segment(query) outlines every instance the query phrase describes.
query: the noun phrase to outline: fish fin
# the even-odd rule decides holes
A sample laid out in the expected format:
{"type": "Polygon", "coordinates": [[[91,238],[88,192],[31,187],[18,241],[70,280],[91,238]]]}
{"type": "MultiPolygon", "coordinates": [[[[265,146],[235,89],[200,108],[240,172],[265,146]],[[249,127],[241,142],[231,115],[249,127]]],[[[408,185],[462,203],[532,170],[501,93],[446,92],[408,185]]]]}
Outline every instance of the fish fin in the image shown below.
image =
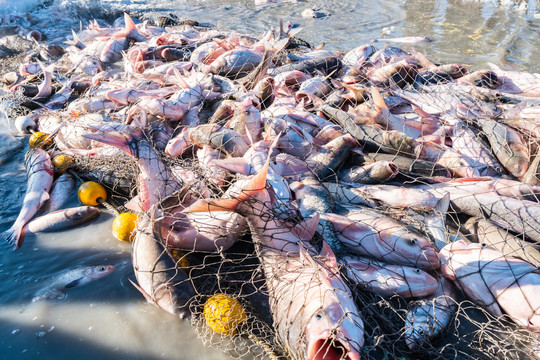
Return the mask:
{"type": "Polygon", "coordinates": [[[302,263],[308,263],[312,266],[315,267],[319,266],[318,265],[313,258],[306,249],[302,243],[299,243],[299,249],[300,259],[302,263]]]}
{"type": "Polygon", "coordinates": [[[234,199],[202,199],[197,201],[182,211],[183,213],[199,212],[222,211],[235,211],[237,207],[241,202],[246,200],[251,196],[261,191],[265,191],[267,174],[269,165],[269,158],[268,158],[262,170],[257,175],[253,176],[251,180],[241,191],[239,196],[234,199]]]}
{"type": "Polygon", "coordinates": [[[423,118],[425,118],[433,120],[437,120],[439,119],[435,116],[429,113],[428,113],[419,107],[413,104],[411,104],[413,111],[418,115],[423,118]]]}
{"type": "Polygon", "coordinates": [[[384,99],[378,90],[374,87],[371,88],[371,93],[373,101],[375,105],[378,109],[384,110],[388,110],[387,106],[384,100],[384,99]]]}
{"type": "Polygon", "coordinates": [[[227,211],[234,212],[241,200],[237,198],[235,199],[202,199],[198,200],[191,205],[186,208],[181,212],[185,213],[203,212],[222,211],[227,211]]]}
{"type": "Polygon", "coordinates": [[[232,172],[239,173],[246,175],[250,175],[252,168],[248,161],[241,157],[235,157],[237,158],[218,159],[214,159],[210,162],[224,169],[232,172]]]}
{"type": "Polygon", "coordinates": [[[322,248],[320,255],[325,258],[324,263],[327,265],[328,269],[335,273],[339,273],[339,268],[338,263],[336,257],[329,244],[325,241],[323,241],[322,248]]]}
{"type": "Polygon", "coordinates": [[[273,48],[275,52],[276,53],[284,49],[288,45],[289,41],[288,37],[277,42],[273,45],[273,48]]]}
{"type": "Polygon", "coordinates": [[[436,204],[435,208],[436,210],[441,212],[441,214],[446,214],[449,208],[450,202],[450,193],[446,193],[436,204]]]}
{"type": "Polygon", "coordinates": [[[63,286],[66,288],[73,288],[82,285],[82,278],[79,278],[70,282],[63,286]]]}
{"type": "Polygon", "coordinates": [[[50,194],[47,192],[43,192],[41,196],[40,202],[38,208],[42,207],[45,202],[50,199],[50,194]]]}
{"type": "Polygon", "coordinates": [[[140,286],[130,279],[129,278],[130,283],[143,295],[148,302],[155,303],[151,296],[143,289],[140,286]]]}
{"type": "Polygon", "coordinates": [[[173,72],[175,76],[178,81],[179,85],[184,89],[188,89],[190,87],[189,85],[184,79],[182,75],[178,69],[174,67],[173,68],[173,72]]]}
{"type": "Polygon", "coordinates": [[[125,204],[124,203],[124,207],[130,210],[143,212],[141,205],[141,201],[139,197],[139,195],[136,195],[131,199],[125,204]]]}
{"type": "Polygon", "coordinates": [[[340,233],[344,236],[348,238],[354,238],[356,233],[359,231],[367,231],[371,232],[370,228],[366,225],[361,222],[356,222],[351,220],[347,217],[332,213],[325,213],[322,217],[326,220],[332,223],[335,231],[340,233]]]}
{"type": "Polygon", "coordinates": [[[125,25],[124,29],[113,34],[114,37],[126,37],[132,33],[133,31],[137,31],[135,24],[132,18],[126,13],[124,13],[124,19],[125,25]]]}
{"type": "Polygon", "coordinates": [[[289,38],[293,37],[297,34],[303,30],[303,28],[301,27],[297,27],[299,28],[289,30],[287,33],[287,35],[289,38]]]}
{"type": "Polygon", "coordinates": [[[320,215],[318,212],[313,217],[309,218],[298,224],[293,228],[291,229],[294,235],[303,241],[307,241],[311,240],[315,233],[319,223],[320,215]]]}

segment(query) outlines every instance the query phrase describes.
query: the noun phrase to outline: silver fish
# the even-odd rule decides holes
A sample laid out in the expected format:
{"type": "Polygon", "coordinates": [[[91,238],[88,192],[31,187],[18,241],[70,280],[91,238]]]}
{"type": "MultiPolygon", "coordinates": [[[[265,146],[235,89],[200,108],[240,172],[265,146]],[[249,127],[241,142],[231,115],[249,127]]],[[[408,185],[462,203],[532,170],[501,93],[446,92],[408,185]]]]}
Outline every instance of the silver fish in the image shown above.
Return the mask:
{"type": "Polygon", "coordinates": [[[148,301],[155,304],[164,310],[172,314],[178,315],[182,318],[189,316],[189,301],[195,296],[195,292],[184,270],[177,267],[176,262],[155,235],[155,231],[152,227],[152,222],[149,216],[145,215],[139,224],[133,246],[132,258],[134,271],[137,279],[138,284],[132,283],[145,297],[148,301]]]}
{"type": "Polygon", "coordinates": [[[49,199],[49,191],[52,185],[54,170],[51,160],[47,152],[41,149],[33,149],[28,152],[25,158],[25,162],[28,178],[26,194],[24,199],[22,208],[14,224],[0,236],[10,243],[14,243],[16,249],[21,246],[20,238],[23,227],[31,219],[46,200],[49,199]]]}
{"type": "Polygon", "coordinates": [[[50,193],[50,197],[44,204],[40,209],[40,212],[44,214],[58,210],[64,206],[73,194],[74,189],[75,191],[76,181],[72,174],[66,172],[58,177],[54,182],[51,189],[50,193]]]}
{"type": "Polygon", "coordinates": [[[46,287],[38,292],[32,301],[36,301],[44,299],[61,300],[66,296],[65,291],[71,288],[82,286],[87,284],[93,281],[104,277],[111,273],[116,267],[112,265],[102,265],[98,266],[92,266],[74,269],[53,278],[46,287]]]}
{"type": "Polygon", "coordinates": [[[438,280],[438,287],[434,294],[424,299],[415,302],[410,305],[410,309],[405,322],[405,341],[408,347],[412,350],[417,350],[422,348],[426,342],[441,334],[449,324],[457,309],[457,294],[455,289],[451,282],[443,277],[438,280]]]}
{"type": "Polygon", "coordinates": [[[76,226],[89,220],[97,216],[101,212],[98,208],[91,206],[81,206],[78,207],[55,211],[34,219],[25,226],[21,235],[21,244],[24,237],[27,233],[48,232],[52,232],[61,231],[76,226]]]}

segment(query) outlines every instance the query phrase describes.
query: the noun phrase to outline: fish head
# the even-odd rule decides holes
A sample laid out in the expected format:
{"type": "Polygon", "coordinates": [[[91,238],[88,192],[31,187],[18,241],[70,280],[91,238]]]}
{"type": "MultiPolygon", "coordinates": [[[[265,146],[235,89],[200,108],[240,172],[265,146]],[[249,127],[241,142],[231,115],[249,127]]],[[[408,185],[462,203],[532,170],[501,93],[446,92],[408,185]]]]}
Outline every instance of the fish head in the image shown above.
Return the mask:
{"type": "Polygon", "coordinates": [[[100,266],[96,266],[92,267],[89,276],[92,279],[98,279],[108,275],[109,274],[115,269],[115,265],[98,265],[100,266]]]}
{"type": "Polygon", "coordinates": [[[405,290],[410,293],[414,297],[421,297],[429,295],[435,292],[438,286],[437,280],[427,272],[420,269],[407,266],[400,266],[401,274],[404,280],[402,286],[406,286],[405,290]]]}
{"type": "Polygon", "coordinates": [[[392,179],[394,177],[399,173],[399,169],[396,164],[386,161],[378,161],[370,165],[370,177],[376,180],[381,181],[392,179]]]}
{"type": "Polygon", "coordinates": [[[322,306],[314,312],[306,326],[305,331],[306,358],[310,360],[334,360],[342,359],[353,360],[360,359],[360,349],[363,345],[364,334],[363,333],[363,323],[359,316],[352,313],[346,313],[338,301],[333,301],[331,305],[322,306]]]}
{"type": "Polygon", "coordinates": [[[75,208],[66,209],[66,217],[72,221],[78,223],[92,218],[97,216],[100,212],[99,208],[92,206],[83,206],[75,208]]]}
{"type": "Polygon", "coordinates": [[[400,229],[396,230],[394,235],[398,238],[393,245],[392,251],[396,251],[403,256],[413,262],[414,266],[423,269],[438,269],[440,265],[437,248],[425,237],[413,231],[406,229],[400,229]]]}
{"type": "Polygon", "coordinates": [[[144,137],[141,129],[130,129],[130,132],[106,131],[99,131],[95,133],[91,134],[84,134],[83,137],[103,143],[114,146],[126,152],[132,156],[137,157],[138,151],[138,140],[144,137]]]}
{"type": "Polygon", "coordinates": [[[434,321],[432,316],[427,313],[423,306],[420,305],[410,312],[409,312],[405,321],[405,327],[404,338],[407,345],[412,351],[420,350],[430,337],[434,336],[434,321]]]}
{"type": "Polygon", "coordinates": [[[400,149],[403,153],[415,154],[415,149],[417,148],[418,144],[416,140],[408,136],[402,132],[395,130],[391,130],[384,133],[382,136],[387,137],[387,141],[396,149],[400,149]]]}

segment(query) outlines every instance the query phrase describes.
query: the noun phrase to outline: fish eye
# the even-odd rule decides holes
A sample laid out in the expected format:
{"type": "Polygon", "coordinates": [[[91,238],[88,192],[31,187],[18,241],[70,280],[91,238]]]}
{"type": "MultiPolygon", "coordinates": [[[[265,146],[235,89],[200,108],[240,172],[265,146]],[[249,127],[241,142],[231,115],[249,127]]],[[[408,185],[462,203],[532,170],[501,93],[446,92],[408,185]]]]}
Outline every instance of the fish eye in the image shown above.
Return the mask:
{"type": "Polygon", "coordinates": [[[313,316],[318,320],[321,320],[322,319],[322,315],[319,311],[318,313],[313,316]]]}
{"type": "Polygon", "coordinates": [[[420,273],[420,269],[416,268],[414,271],[417,273],[420,273]]]}
{"type": "Polygon", "coordinates": [[[105,267],[103,266],[102,266],[98,269],[101,271],[105,271],[105,267]]]}
{"type": "Polygon", "coordinates": [[[486,243],[482,243],[481,245],[482,247],[486,247],[488,245],[486,243]]]}
{"type": "Polygon", "coordinates": [[[415,239],[410,239],[409,242],[412,246],[413,245],[417,244],[417,240],[415,239]]]}

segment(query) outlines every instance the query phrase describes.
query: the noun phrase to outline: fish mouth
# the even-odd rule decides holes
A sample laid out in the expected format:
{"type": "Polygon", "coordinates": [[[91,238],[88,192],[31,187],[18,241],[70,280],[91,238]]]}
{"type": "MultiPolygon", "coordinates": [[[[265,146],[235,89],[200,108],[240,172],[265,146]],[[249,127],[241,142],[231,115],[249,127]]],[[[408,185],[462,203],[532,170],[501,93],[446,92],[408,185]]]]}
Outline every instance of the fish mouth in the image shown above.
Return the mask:
{"type": "Polygon", "coordinates": [[[308,348],[308,359],[311,360],[359,360],[360,358],[359,353],[351,349],[347,341],[333,337],[325,337],[315,340],[308,348]]]}

